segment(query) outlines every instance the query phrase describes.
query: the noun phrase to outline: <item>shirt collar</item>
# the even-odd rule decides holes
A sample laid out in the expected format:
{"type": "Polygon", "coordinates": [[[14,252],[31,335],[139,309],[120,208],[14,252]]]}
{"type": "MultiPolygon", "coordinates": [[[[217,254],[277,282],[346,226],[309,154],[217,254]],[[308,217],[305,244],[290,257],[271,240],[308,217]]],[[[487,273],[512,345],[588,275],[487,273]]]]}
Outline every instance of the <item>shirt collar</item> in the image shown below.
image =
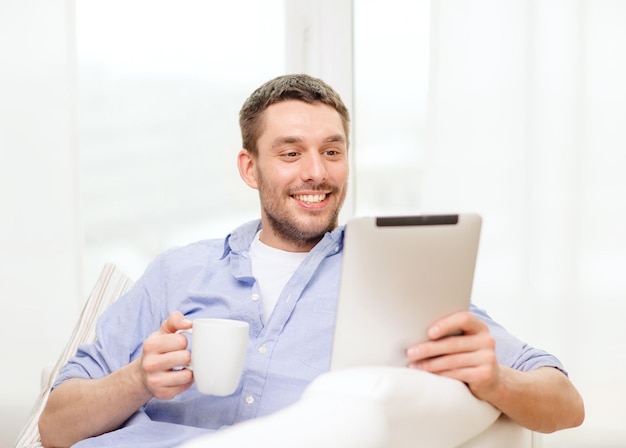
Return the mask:
{"type": "MultiPolygon", "coordinates": [[[[226,257],[230,252],[237,253],[241,253],[248,250],[256,234],[261,228],[261,220],[257,219],[243,224],[231,232],[225,239],[224,250],[222,258],[226,257]]],[[[311,252],[321,253],[325,255],[332,255],[342,252],[343,246],[344,226],[339,226],[330,232],[327,232],[317,245],[313,248],[311,252]]]]}

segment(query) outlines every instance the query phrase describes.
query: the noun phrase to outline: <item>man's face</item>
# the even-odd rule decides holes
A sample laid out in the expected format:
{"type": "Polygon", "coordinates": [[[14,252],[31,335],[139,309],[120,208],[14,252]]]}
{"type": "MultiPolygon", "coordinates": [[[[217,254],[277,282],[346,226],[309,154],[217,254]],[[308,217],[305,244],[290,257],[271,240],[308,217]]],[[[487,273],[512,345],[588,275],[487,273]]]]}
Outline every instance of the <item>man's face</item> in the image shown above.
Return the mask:
{"type": "Polygon", "coordinates": [[[240,170],[248,185],[258,189],[261,203],[263,227],[261,239],[265,244],[285,250],[298,251],[309,250],[329,231],[337,227],[339,211],[346,196],[348,175],[347,140],[340,115],[331,107],[320,103],[311,104],[300,101],[290,100],[271,105],[264,113],[262,133],[257,142],[258,152],[256,159],[251,159],[245,150],[240,153],[240,170]]]}

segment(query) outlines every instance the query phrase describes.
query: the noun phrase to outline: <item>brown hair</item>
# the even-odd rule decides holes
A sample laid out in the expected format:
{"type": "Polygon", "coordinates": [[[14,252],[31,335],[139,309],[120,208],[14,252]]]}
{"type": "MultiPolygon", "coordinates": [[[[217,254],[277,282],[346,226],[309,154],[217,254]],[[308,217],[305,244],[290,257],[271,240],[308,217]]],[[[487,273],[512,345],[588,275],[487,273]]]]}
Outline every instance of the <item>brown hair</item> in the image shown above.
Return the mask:
{"type": "Polygon", "coordinates": [[[243,148],[249,151],[252,156],[256,156],[258,152],[257,141],[262,131],[262,114],[270,105],[287,100],[297,100],[312,103],[318,102],[331,106],[339,113],[347,140],[349,136],[349,112],[338,93],[322,80],[305,74],[291,74],[277,77],[263,84],[246,99],[239,113],[239,120],[241,131],[243,148]]]}

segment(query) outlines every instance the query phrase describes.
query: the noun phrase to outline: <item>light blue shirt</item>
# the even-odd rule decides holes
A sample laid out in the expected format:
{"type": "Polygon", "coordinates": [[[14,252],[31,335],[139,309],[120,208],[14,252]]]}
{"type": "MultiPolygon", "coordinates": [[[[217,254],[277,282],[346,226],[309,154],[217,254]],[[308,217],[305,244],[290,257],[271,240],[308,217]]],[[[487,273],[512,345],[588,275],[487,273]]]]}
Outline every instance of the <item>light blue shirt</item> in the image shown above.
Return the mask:
{"type": "MultiPolygon", "coordinates": [[[[285,286],[268,321],[263,323],[259,288],[251,273],[249,247],[260,225],[260,220],[243,224],[223,240],[207,240],[167,251],[153,261],[131,291],[114,303],[101,317],[97,326],[97,342],[79,347],[76,355],[61,371],[54,386],[70,378],[100,378],[124,366],[140,356],[143,342],[174,310],[179,310],[189,319],[204,317],[218,317],[244,320],[250,323],[250,336],[244,372],[236,393],[226,397],[217,397],[200,394],[194,386],[170,400],[151,399],[120,429],[96,438],[88,439],[76,445],[82,447],[126,446],[159,447],[175,446],[193,437],[246,420],[270,414],[297,401],[308,384],[329,367],[337,295],[341,270],[343,227],[327,233],[309,254],[285,286]]],[[[500,363],[521,370],[529,370],[542,366],[563,367],[555,357],[525,344],[512,336],[481,310],[472,305],[472,310],[487,323],[496,340],[496,352],[500,363]]]]}

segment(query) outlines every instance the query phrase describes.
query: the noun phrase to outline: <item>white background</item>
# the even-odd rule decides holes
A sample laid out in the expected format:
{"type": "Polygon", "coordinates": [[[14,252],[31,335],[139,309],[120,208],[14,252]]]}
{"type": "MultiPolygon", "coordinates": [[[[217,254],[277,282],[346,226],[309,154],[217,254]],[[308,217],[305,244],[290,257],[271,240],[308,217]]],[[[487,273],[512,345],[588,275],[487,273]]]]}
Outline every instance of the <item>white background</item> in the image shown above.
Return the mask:
{"type": "Polygon", "coordinates": [[[570,1],[482,0],[332,1],[210,2],[194,1],[0,0],[0,277],[6,310],[0,331],[2,355],[0,437],[3,446],[11,442],[36,397],[41,367],[53,363],[71,330],[91,284],[104,261],[114,261],[136,278],[154,254],[173,245],[223,234],[240,222],[257,215],[256,195],[238,180],[234,160],[239,147],[237,111],[248,93],[265,80],[286,71],[306,71],[330,81],[353,107],[352,192],[342,219],[352,214],[476,211],[483,215],[484,227],[473,299],[522,339],[558,354],[586,399],[587,419],[583,427],[544,437],[545,447],[626,447],[623,374],[626,364],[625,298],[626,294],[625,180],[626,156],[626,2],[618,0],[570,1]]]}

